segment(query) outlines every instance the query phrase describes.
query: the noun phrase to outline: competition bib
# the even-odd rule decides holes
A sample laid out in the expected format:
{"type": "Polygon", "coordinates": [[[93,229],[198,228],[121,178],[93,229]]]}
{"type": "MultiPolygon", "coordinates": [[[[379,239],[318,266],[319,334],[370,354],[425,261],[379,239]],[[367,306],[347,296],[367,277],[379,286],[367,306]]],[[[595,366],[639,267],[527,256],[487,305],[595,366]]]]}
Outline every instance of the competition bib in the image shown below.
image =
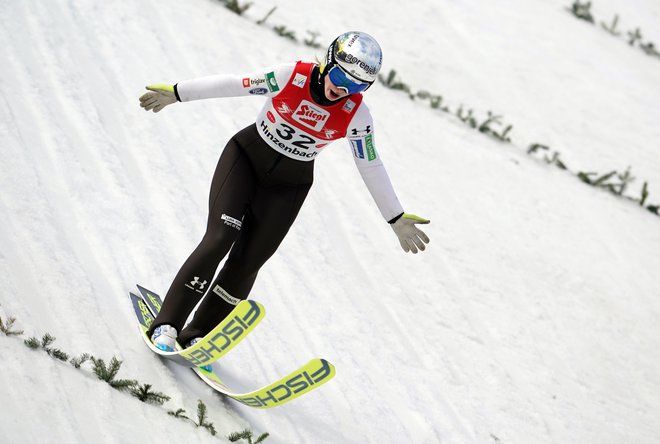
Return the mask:
{"type": "Polygon", "coordinates": [[[329,106],[322,106],[314,103],[309,90],[309,80],[315,64],[298,62],[290,79],[280,93],[267,101],[258,116],[257,121],[257,128],[263,140],[271,147],[285,156],[302,161],[311,161],[331,142],[345,136],[347,128],[362,99],[361,95],[352,95],[329,106]]]}

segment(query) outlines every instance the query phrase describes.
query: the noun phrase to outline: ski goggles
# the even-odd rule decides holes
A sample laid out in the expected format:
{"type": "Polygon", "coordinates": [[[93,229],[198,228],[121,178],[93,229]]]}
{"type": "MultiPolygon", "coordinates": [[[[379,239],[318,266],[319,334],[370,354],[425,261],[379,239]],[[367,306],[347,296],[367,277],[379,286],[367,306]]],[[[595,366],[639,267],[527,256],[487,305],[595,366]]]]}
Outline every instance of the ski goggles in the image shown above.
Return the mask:
{"type": "Polygon", "coordinates": [[[360,81],[352,77],[348,74],[338,65],[334,65],[328,72],[328,75],[331,81],[336,87],[344,89],[350,94],[354,94],[365,91],[372,83],[360,81]]]}

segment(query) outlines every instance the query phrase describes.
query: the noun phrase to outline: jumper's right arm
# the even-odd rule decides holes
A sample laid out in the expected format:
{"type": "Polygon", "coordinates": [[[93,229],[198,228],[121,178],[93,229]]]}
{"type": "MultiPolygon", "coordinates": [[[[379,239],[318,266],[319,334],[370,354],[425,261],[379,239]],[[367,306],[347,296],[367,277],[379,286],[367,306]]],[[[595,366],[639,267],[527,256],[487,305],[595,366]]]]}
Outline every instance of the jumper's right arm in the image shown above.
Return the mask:
{"type": "Polygon", "coordinates": [[[183,102],[213,98],[238,97],[252,95],[262,95],[270,97],[277,95],[289,80],[296,65],[289,63],[266,68],[250,73],[239,75],[231,75],[223,74],[197,78],[180,82],[174,85],[160,84],[150,85],[145,88],[150,91],[140,97],[140,106],[147,111],[159,112],[166,106],[178,101],[183,102]]]}

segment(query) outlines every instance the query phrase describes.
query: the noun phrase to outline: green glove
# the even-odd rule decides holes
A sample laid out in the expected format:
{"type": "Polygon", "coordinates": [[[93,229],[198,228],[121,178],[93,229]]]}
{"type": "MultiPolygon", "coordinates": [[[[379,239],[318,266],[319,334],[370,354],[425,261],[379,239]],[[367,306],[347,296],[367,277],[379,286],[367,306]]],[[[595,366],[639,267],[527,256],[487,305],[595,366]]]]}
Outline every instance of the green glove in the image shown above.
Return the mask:
{"type": "Polygon", "coordinates": [[[420,250],[425,251],[425,243],[429,243],[430,240],[426,234],[415,226],[417,224],[427,224],[431,221],[415,215],[404,213],[398,220],[391,225],[400,242],[401,246],[405,252],[413,251],[411,252],[415,254],[420,250]]]}
{"type": "Polygon", "coordinates": [[[146,86],[146,89],[150,91],[146,93],[139,98],[141,107],[148,111],[152,110],[156,113],[162,110],[166,106],[177,102],[177,98],[176,98],[173,85],[159,84],[146,86]]]}

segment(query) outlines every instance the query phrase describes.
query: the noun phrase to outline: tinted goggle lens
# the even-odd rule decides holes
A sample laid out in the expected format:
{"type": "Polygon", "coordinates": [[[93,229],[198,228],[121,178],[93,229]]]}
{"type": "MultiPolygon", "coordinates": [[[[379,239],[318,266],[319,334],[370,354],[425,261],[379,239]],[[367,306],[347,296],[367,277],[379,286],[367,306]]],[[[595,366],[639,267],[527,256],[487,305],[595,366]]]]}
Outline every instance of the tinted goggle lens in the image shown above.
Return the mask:
{"type": "Polygon", "coordinates": [[[333,84],[337,87],[341,88],[345,88],[349,94],[354,94],[366,90],[371,84],[367,82],[361,82],[357,80],[352,78],[347,74],[337,64],[328,71],[328,75],[333,84]]]}

